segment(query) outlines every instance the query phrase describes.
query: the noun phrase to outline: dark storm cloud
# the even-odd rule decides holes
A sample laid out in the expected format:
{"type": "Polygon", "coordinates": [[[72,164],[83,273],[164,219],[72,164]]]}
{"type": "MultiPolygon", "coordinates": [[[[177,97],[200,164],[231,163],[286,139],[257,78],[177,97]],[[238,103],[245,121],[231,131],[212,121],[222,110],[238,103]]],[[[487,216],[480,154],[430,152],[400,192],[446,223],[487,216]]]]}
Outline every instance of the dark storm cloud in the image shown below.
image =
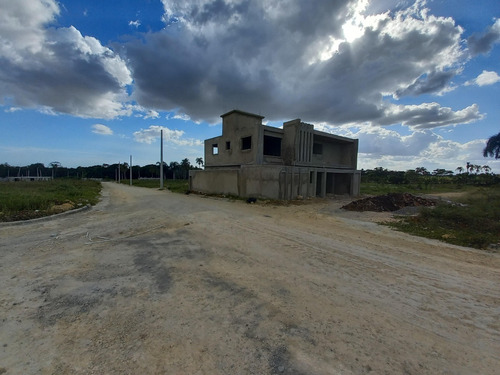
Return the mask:
{"type": "Polygon", "coordinates": [[[418,95],[446,90],[465,54],[460,44],[462,30],[451,19],[430,16],[417,7],[392,14],[366,16],[356,11],[356,1],[322,2],[289,1],[285,3],[277,1],[243,1],[235,5],[229,1],[200,1],[195,4],[163,0],[166,13],[164,18],[180,20],[159,33],[145,35],[143,40],[125,45],[125,54],[134,75],[135,85],[135,98],[142,106],[169,110],[176,109],[189,115],[192,119],[216,121],[222,112],[236,107],[263,114],[269,119],[279,119],[301,117],[310,121],[326,121],[341,124],[364,122],[376,124],[406,123],[410,126],[432,127],[441,126],[462,118],[472,121],[469,116],[459,116],[445,109],[436,110],[435,105],[422,104],[418,109],[419,115],[415,115],[415,108],[399,106],[398,116],[393,116],[383,98],[389,96],[418,95]],[[343,27],[348,21],[362,29],[357,39],[347,42],[343,27]]]}
{"type": "MultiPolygon", "coordinates": [[[[461,42],[462,29],[450,18],[433,17],[420,2],[394,13],[365,14],[366,0],[321,1],[281,0],[217,0],[177,1],[163,0],[165,29],[159,32],[151,32],[110,48],[104,46],[95,38],[84,36],[75,28],[49,28],[60,11],[55,0],[6,2],[2,15],[6,21],[0,25],[0,100],[22,106],[46,109],[85,117],[112,118],[131,115],[134,110],[173,110],[187,115],[194,120],[218,121],[220,114],[235,107],[263,114],[270,120],[300,117],[307,121],[322,121],[340,124],[364,123],[378,125],[400,123],[415,127],[427,128],[481,119],[477,106],[456,111],[431,103],[409,106],[389,104],[386,98],[445,92],[467,57],[461,42]]],[[[498,21],[484,36],[470,39],[468,46],[492,44],[490,34],[500,26],[498,21]]]]}

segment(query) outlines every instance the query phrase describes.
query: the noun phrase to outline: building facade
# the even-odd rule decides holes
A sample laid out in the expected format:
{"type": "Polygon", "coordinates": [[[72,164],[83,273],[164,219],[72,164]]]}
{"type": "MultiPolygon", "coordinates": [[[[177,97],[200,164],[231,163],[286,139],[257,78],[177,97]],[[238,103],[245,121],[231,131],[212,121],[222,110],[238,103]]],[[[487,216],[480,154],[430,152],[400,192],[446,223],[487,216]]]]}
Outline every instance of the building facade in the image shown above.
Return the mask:
{"type": "Polygon", "coordinates": [[[358,140],[339,136],[314,130],[313,125],[305,123],[298,119],[285,122],[282,129],[268,126],[262,124],[263,116],[237,110],[233,110],[222,115],[222,136],[205,140],[205,170],[192,170],[189,178],[190,190],[203,193],[233,195],[243,197],[278,199],[295,199],[299,197],[324,197],[328,195],[359,195],[360,181],[360,173],[357,169],[358,140]]]}

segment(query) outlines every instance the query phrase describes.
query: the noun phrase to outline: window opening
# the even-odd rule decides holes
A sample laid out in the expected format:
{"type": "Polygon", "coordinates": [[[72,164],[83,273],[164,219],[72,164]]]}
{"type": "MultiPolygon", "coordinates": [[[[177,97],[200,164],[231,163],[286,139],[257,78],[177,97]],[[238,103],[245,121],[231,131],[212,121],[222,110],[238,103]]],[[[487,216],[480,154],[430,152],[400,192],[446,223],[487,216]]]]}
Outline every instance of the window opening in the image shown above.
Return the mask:
{"type": "Polygon", "coordinates": [[[252,143],[251,136],[247,137],[241,138],[241,150],[246,150],[251,149],[252,143]]]}
{"type": "Polygon", "coordinates": [[[313,146],[313,154],[320,155],[323,153],[323,145],[319,143],[314,143],[313,146]]]}
{"type": "Polygon", "coordinates": [[[264,139],[264,155],[275,156],[281,156],[281,138],[270,136],[266,136],[265,134],[264,139]]]}
{"type": "Polygon", "coordinates": [[[231,142],[230,141],[226,141],[226,150],[230,150],[231,148],[231,142]]]}
{"type": "Polygon", "coordinates": [[[212,144],[212,154],[214,155],[218,155],[219,151],[218,148],[218,144],[212,144]]]}

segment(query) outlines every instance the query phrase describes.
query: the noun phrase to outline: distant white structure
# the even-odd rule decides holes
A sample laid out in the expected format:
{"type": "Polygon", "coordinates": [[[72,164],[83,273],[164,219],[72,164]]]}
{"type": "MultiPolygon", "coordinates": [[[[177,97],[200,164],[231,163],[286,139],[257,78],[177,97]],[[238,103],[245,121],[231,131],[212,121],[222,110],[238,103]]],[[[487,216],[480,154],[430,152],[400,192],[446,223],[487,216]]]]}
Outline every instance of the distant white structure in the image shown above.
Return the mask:
{"type": "Polygon", "coordinates": [[[52,176],[18,176],[16,177],[10,177],[0,178],[1,181],[9,182],[22,181],[47,181],[52,180],[52,176]]]}

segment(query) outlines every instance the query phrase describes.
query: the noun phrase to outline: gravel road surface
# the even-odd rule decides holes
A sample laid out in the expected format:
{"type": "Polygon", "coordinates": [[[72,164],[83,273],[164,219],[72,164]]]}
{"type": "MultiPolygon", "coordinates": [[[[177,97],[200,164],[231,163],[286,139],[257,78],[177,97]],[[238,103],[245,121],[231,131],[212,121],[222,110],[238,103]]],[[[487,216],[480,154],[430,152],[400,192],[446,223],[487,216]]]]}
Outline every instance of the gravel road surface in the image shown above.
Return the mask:
{"type": "Polygon", "coordinates": [[[177,194],[104,182],[102,201],[91,210],[22,225],[0,225],[0,374],[396,374],[499,374],[500,365],[500,254],[459,247],[396,232],[372,222],[373,216],[338,209],[346,201],[320,200],[301,205],[279,206],[177,194]]]}

